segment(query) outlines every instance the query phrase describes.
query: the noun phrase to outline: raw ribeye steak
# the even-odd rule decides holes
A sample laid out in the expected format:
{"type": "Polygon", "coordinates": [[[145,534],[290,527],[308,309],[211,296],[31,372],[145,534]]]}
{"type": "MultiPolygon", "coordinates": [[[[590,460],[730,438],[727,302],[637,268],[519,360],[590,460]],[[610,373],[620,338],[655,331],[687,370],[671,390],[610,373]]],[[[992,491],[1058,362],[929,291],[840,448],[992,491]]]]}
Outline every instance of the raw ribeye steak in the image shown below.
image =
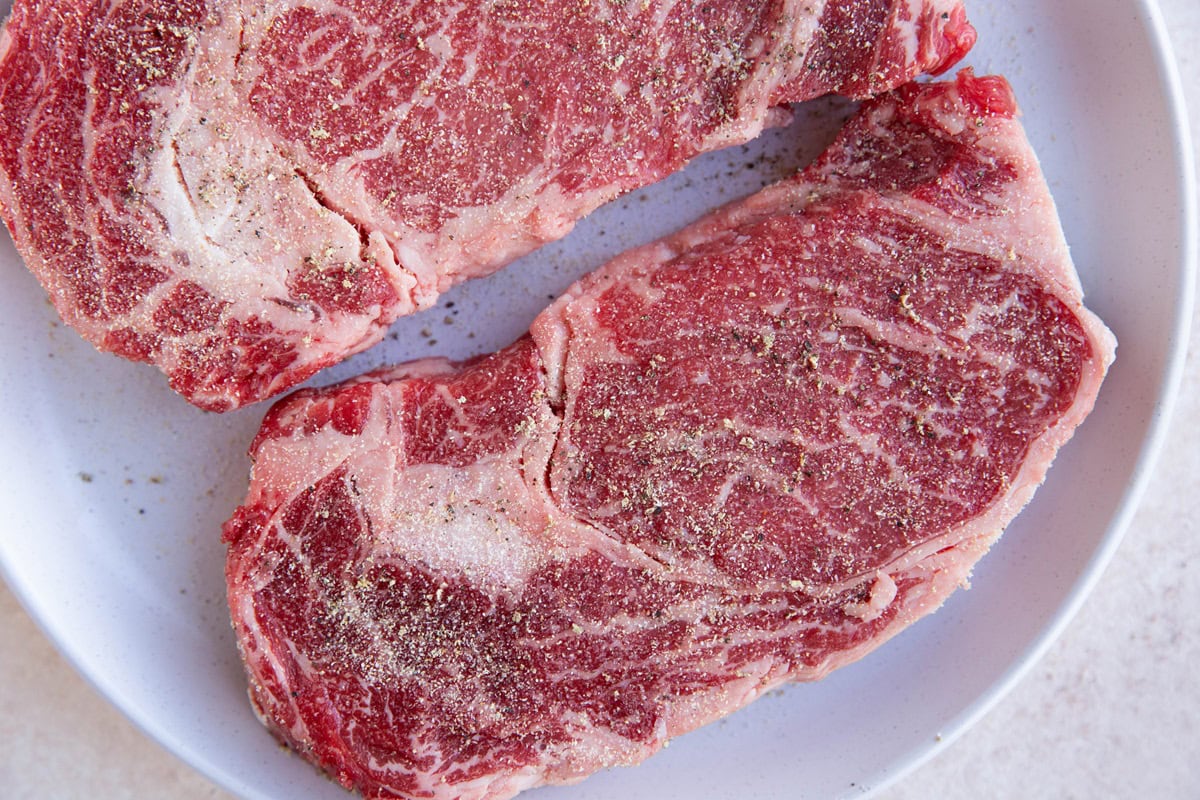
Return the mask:
{"type": "Polygon", "coordinates": [[[943,602],[1035,491],[1053,457],[1091,408],[1115,345],[1106,327],[1086,309],[1047,188],[1017,120],[1007,82],[962,73],[956,82],[908,87],[865,105],[817,164],[658,243],[631,251],[577,284],[508,349],[462,364],[425,359],[332,387],[298,392],[271,409],[252,447],[253,473],[248,499],[227,524],[229,603],[256,710],[284,743],[370,797],[506,798],[529,786],[573,781],[606,766],[638,763],[678,735],[744,705],[784,681],[815,679],[859,657],[943,602]]]}
{"type": "Polygon", "coordinates": [[[100,348],[161,367],[175,389],[200,407],[222,411],[267,397],[378,341],[396,317],[433,304],[439,293],[465,278],[482,275],[567,232],[578,218],[618,194],[669,175],[698,153],[753,138],[790,103],[830,92],[871,95],[956,62],[975,40],[959,0],[637,0],[467,0],[457,3],[404,0],[18,0],[0,42],[0,211],[26,263],[45,285],[62,317],[100,348]]]}

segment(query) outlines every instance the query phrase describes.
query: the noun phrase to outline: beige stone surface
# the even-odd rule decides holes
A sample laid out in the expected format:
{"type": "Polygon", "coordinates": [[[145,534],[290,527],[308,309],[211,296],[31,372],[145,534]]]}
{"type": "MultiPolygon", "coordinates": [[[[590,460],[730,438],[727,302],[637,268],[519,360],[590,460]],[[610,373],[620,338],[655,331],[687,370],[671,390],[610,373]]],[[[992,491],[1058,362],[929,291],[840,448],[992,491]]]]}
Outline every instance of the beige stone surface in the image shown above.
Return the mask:
{"type": "MultiPolygon", "coordinates": [[[[1200,320],[1195,319],[1184,384],[1168,441],[1149,489],[1114,559],[1091,598],[1044,659],[981,722],[923,766],[878,796],[883,800],[925,800],[929,798],[1200,798],[1200,791],[1200,617],[1200,515],[1193,509],[1200,492],[1200,349],[1200,320]]],[[[231,797],[148,739],[78,676],[0,583],[0,796],[9,800],[44,798],[217,800],[231,797]]],[[[1194,130],[1200,131],[1200,6],[1197,0],[1161,0],[1184,78],[1194,130]]]]}

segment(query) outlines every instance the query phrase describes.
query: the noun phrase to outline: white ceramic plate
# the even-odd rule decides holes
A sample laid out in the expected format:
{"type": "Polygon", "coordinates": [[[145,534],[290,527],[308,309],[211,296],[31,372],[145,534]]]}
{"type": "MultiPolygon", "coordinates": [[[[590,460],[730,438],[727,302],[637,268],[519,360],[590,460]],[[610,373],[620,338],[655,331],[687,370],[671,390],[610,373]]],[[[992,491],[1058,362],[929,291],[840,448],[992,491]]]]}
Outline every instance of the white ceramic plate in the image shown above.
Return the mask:
{"type": "MultiPolygon", "coordinates": [[[[559,800],[594,798],[827,798],[866,793],[914,766],[976,719],[1045,648],[1082,600],[1115,546],[1149,472],[1181,365],[1192,287],[1189,263],[1195,212],[1178,89],[1155,10],[1134,0],[967,0],[981,42],[968,60],[980,73],[1003,72],[1016,87],[1030,135],[1054,191],[1091,306],[1109,323],[1121,345],[1095,412],[1060,456],[1045,486],[975,573],[974,587],[873,655],[818,684],[792,687],[706,729],[684,737],[640,768],[606,772],[574,787],[537,790],[530,797],[559,800]]],[[[10,585],[78,669],[149,734],[229,790],[250,798],[344,798],[348,795],[276,745],[249,710],[224,603],[219,525],[241,498],[249,465],[243,454],[265,407],[224,416],[204,415],[170,393],[158,372],[97,353],[61,324],[6,239],[0,247],[0,496],[0,562],[10,585]]],[[[844,103],[815,103],[800,121],[753,146],[707,157],[676,178],[604,209],[562,242],[496,276],[449,293],[440,308],[397,324],[395,339],[320,377],[324,383],[380,364],[437,352],[457,357],[500,346],[520,334],[548,299],[609,255],[692,220],[709,207],[749,192],[819,152],[845,111],[844,103]]]]}

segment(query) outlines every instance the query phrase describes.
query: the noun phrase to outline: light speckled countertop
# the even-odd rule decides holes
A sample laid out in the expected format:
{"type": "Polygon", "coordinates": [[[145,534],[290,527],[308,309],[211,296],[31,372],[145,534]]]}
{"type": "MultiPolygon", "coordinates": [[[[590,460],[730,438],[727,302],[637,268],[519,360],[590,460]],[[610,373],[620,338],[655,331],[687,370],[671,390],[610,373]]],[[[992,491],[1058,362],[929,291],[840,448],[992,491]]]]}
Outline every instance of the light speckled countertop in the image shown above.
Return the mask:
{"type": "MultiPolygon", "coordinates": [[[[1189,574],[1200,566],[1200,519],[1190,503],[1200,489],[1200,365],[1200,319],[1192,322],[1192,337],[1181,394],[1157,471],[1121,546],[1092,596],[1043,660],[980,723],[922,767],[878,796],[883,800],[929,798],[1200,798],[1200,682],[1194,674],[1200,659],[1200,583],[1189,574]]],[[[183,800],[230,797],[148,739],[94,691],[65,662],[0,583],[0,796],[7,798],[173,798],[183,800]]],[[[1160,0],[1182,75],[1193,131],[1200,131],[1200,6],[1196,0],[1160,0]]]]}

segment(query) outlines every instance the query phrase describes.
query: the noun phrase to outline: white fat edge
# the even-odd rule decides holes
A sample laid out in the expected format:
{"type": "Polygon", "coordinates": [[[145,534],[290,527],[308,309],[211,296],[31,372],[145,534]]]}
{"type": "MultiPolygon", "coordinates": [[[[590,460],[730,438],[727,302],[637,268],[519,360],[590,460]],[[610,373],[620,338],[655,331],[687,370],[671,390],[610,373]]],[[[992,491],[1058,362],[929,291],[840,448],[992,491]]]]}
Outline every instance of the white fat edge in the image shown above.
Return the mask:
{"type": "MultiPolygon", "coordinates": [[[[745,143],[757,138],[765,129],[768,118],[768,89],[764,81],[751,78],[742,82],[741,95],[734,105],[741,111],[737,118],[718,127],[696,146],[696,153],[705,153],[745,143]]],[[[764,69],[760,61],[756,66],[756,71],[764,69]]]]}
{"type": "MultiPolygon", "coordinates": [[[[807,681],[818,680],[836,669],[859,660],[919,619],[937,610],[955,590],[965,587],[972,568],[985,553],[995,536],[976,538],[966,538],[955,543],[947,543],[943,551],[929,553],[923,558],[891,566],[868,577],[876,580],[884,574],[896,587],[903,578],[916,578],[914,582],[890,601],[888,605],[899,604],[897,612],[881,631],[849,649],[831,652],[820,662],[812,666],[802,666],[780,677],[789,681],[807,681]]],[[[858,617],[847,613],[845,624],[834,629],[843,631],[861,624],[858,617]]]]}
{"type": "MultiPolygon", "coordinates": [[[[606,187],[584,195],[565,196],[550,176],[537,169],[511,189],[503,199],[485,208],[456,209],[456,215],[437,238],[399,225],[380,212],[379,204],[368,196],[360,180],[352,176],[353,162],[338,165],[339,178],[329,182],[326,191],[337,189],[339,206],[376,229],[386,231],[401,264],[416,275],[416,304],[423,307],[431,304],[438,293],[464,278],[490,273],[500,266],[545,242],[560,238],[568,232],[577,218],[612,198],[614,189],[606,187]],[[496,226],[497,209],[507,225],[496,226]]],[[[763,119],[753,118],[721,135],[731,137],[730,141],[742,141],[755,135],[762,125],[763,119]]],[[[388,149],[386,143],[378,149],[380,155],[388,149]]]]}
{"type": "Polygon", "coordinates": [[[494,770],[467,781],[446,782],[445,771],[449,767],[457,771],[467,772],[486,757],[474,756],[466,760],[453,756],[447,757],[435,742],[435,733],[418,730],[410,739],[410,750],[415,760],[429,761],[434,765],[432,769],[415,771],[405,765],[381,763],[371,756],[369,763],[373,772],[401,775],[417,781],[411,795],[432,800],[498,800],[510,798],[522,791],[543,784],[544,765],[537,763],[527,765],[515,770],[498,765],[496,761],[489,761],[494,770]]]}
{"type": "Polygon", "coordinates": [[[453,249],[459,253],[460,268],[446,279],[444,288],[465,278],[485,275],[544,244],[561,238],[570,232],[579,218],[612,199],[619,191],[616,187],[606,186],[586,192],[566,194],[546,166],[539,166],[523,177],[496,202],[485,206],[458,208],[444,229],[442,246],[447,248],[446,235],[453,236],[453,249]]]}
{"type": "Polygon", "coordinates": [[[450,789],[443,788],[445,800],[506,800],[527,789],[542,785],[545,781],[545,765],[534,763],[514,771],[510,769],[484,776],[456,785],[450,789]]]}
{"type": "Polygon", "coordinates": [[[569,343],[567,347],[567,358],[563,367],[563,374],[567,387],[567,402],[571,405],[579,393],[571,390],[578,388],[582,378],[582,365],[586,363],[602,363],[608,366],[636,364],[633,357],[621,351],[615,341],[615,332],[598,324],[600,305],[597,298],[598,292],[589,292],[571,300],[561,308],[562,319],[569,334],[569,343]]]}
{"type": "Polygon", "coordinates": [[[596,321],[597,296],[619,280],[624,288],[639,293],[648,303],[655,303],[662,293],[651,288],[645,277],[676,254],[666,242],[660,241],[624,253],[570,286],[560,297],[538,315],[531,325],[530,332],[538,348],[546,374],[546,391],[552,403],[570,402],[575,395],[566,384],[576,385],[580,376],[578,362],[597,356],[606,364],[632,364],[632,358],[622,353],[611,341],[611,333],[599,328],[596,321]],[[636,280],[627,281],[632,274],[636,280]]]}
{"type": "MultiPolygon", "coordinates": [[[[672,245],[673,241],[664,239],[635,248],[618,255],[595,271],[586,275],[570,288],[568,294],[576,296],[567,303],[572,306],[587,298],[593,300],[613,286],[619,284],[622,291],[636,297],[650,307],[660,302],[666,295],[666,290],[652,286],[652,281],[661,270],[685,252],[672,245]]],[[[580,315],[579,324],[589,320],[585,315],[580,315]]],[[[581,329],[586,326],[576,325],[581,329]]]]}
{"type": "Polygon", "coordinates": [[[665,725],[661,720],[647,742],[632,740],[617,733],[608,727],[596,725],[586,710],[570,710],[561,714],[559,721],[565,726],[568,738],[566,742],[552,744],[548,747],[543,761],[546,765],[546,782],[555,784],[574,783],[604,768],[616,766],[631,766],[641,762],[666,745],[668,734],[665,725]]]}
{"type": "Polygon", "coordinates": [[[437,380],[454,376],[462,370],[457,363],[440,356],[432,356],[385,367],[375,371],[359,375],[344,382],[342,386],[369,383],[391,384],[411,378],[437,380]]]}
{"type": "MultiPolygon", "coordinates": [[[[280,515],[308,487],[316,484],[348,459],[345,454],[361,449],[367,441],[378,442],[389,435],[396,436],[398,429],[388,429],[386,412],[375,399],[362,436],[350,437],[327,427],[313,434],[266,441],[258,450],[253,470],[251,502],[265,495],[282,498],[251,551],[240,559],[239,591],[230,594],[238,598],[231,609],[234,617],[244,624],[257,648],[246,659],[253,673],[271,673],[282,687],[287,687],[290,666],[293,662],[305,674],[315,674],[317,668],[308,657],[305,649],[288,638],[283,641],[284,652],[276,652],[271,646],[273,640],[261,630],[255,605],[256,594],[274,579],[275,560],[263,558],[262,547],[270,538],[280,541],[299,564],[302,574],[312,576],[313,571],[298,534],[285,528],[280,515]],[[246,572],[247,565],[256,567],[246,572]]],[[[295,701],[265,693],[277,702],[290,705],[296,721],[288,731],[299,742],[308,741],[308,732],[295,701]]],[[[372,454],[376,460],[383,459],[386,463],[374,465],[374,474],[390,475],[395,472],[395,457],[398,447],[383,447],[372,454]]],[[[274,721],[282,717],[274,713],[274,721]]]]}
{"type": "Polygon", "coordinates": [[[386,400],[377,393],[374,397],[361,434],[351,436],[341,433],[329,425],[312,433],[267,439],[256,450],[252,471],[252,503],[256,496],[284,498],[276,504],[281,510],[309,487],[314,486],[344,463],[373,450],[389,454],[394,466],[395,454],[403,447],[401,426],[390,426],[386,400]]]}
{"type": "MultiPolygon", "coordinates": [[[[999,513],[1008,515],[998,527],[1004,527],[1027,504],[1043,481],[1058,451],[1073,435],[1075,428],[1083,422],[1092,409],[1112,354],[1111,350],[1098,353],[1096,358],[1085,363],[1079,386],[1071,405],[1060,417],[1056,423],[1045,431],[1031,443],[1015,475],[1007,476],[1009,491],[999,504],[1003,507],[999,513]]],[[[1092,335],[1101,337],[1100,346],[1110,343],[1103,341],[1105,333],[1111,340],[1111,335],[1097,319],[1099,330],[1088,330],[1092,335]]],[[[987,527],[979,529],[979,536],[987,535],[987,527]]],[[[993,536],[1000,535],[998,529],[993,536]]]]}
{"type": "MultiPolygon", "coordinates": [[[[832,598],[861,586],[868,581],[874,582],[881,573],[895,577],[906,571],[927,568],[927,560],[943,558],[943,551],[966,547],[980,549],[979,555],[985,552],[1026,503],[1037,484],[996,498],[980,515],[946,529],[940,534],[898,553],[892,560],[836,582],[816,583],[797,579],[785,582],[787,588],[804,592],[816,600],[832,598]],[[1015,504],[1011,498],[1020,495],[1015,504]]],[[[779,581],[764,583],[754,589],[761,592],[780,589],[779,581]]],[[[798,623],[808,627],[813,627],[800,616],[798,623]]],[[[1016,487],[1016,482],[1012,482],[1009,487],[1016,487]]]]}
{"type": "MultiPolygon", "coordinates": [[[[312,664],[303,653],[290,639],[284,640],[284,654],[273,646],[275,639],[262,630],[256,604],[259,585],[250,586],[249,575],[244,571],[239,573],[238,591],[230,593],[232,619],[243,626],[246,635],[239,635],[239,645],[250,683],[250,695],[252,699],[260,697],[275,704],[290,707],[293,723],[287,731],[296,741],[309,741],[309,732],[296,700],[286,690],[291,684],[289,678],[292,660],[307,674],[312,674],[312,664]],[[283,697],[266,689],[267,679],[285,689],[283,697]]],[[[272,728],[282,721],[282,714],[261,709],[257,701],[251,703],[254,713],[267,727],[272,728]]],[[[258,561],[256,557],[242,560],[242,564],[252,564],[258,561]]],[[[272,570],[265,570],[268,578],[272,575],[272,570]]]]}
{"type": "Polygon", "coordinates": [[[848,603],[842,607],[843,613],[866,622],[871,622],[880,617],[897,596],[898,586],[888,573],[881,571],[877,571],[868,593],[868,598],[863,602],[848,603]]]}
{"type": "Polygon", "coordinates": [[[567,294],[563,295],[535,318],[530,327],[530,334],[538,349],[545,374],[544,386],[549,402],[556,405],[565,402],[565,379],[566,365],[570,344],[570,331],[564,316],[566,303],[570,295],[570,289],[567,294]]]}
{"type": "Polygon", "coordinates": [[[764,658],[745,665],[738,670],[735,679],[712,689],[677,698],[666,706],[664,715],[656,734],[655,745],[666,746],[670,739],[688,732],[727,716],[731,713],[746,706],[787,678],[786,672],[774,659],[764,658]]]}
{"type": "Polygon", "coordinates": [[[356,165],[367,159],[388,156],[388,137],[379,147],[343,160],[330,170],[322,187],[339,207],[385,238],[394,254],[395,272],[411,281],[415,306],[431,306],[439,294],[465,279],[487,275],[543,244],[565,237],[579,218],[612,199],[619,191],[611,185],[580,193],[565,193],[548,167],[540,165],[519,179],[503,196],[491,204],[453,208],[450,218],[435,234],[403,224],[368,189],[356,165]]]}
{"type": "MultiPolygon", "coordinates": [[[[656,242],[618,256],[610,265],[615,266],[637,258],[640,251],[656,248],[658,261],[664,262],[677,257],[731,232],[777,216],[786,208],[789,214],[797,212],[807,205],[816,186],[808,183],[798,183],[792,178],[773,183],[749,196],[718,208],[696,221],[656,242]]],[[[786,302],[781,305],[763,307],[767,309],[774,308],[773,314],[777,315],[788,306],[786,302]]],[[[803,278],[807,285],[819,286],[821,282],[816,279],[803,278]]],[[[807,239],[798,243],[805,248],[811,246],[807,239]]],[[[768,265],[760,265],[760,271],[768,271],[768,265]]],[[[815,227],[810,224],[807,233],[815,232],[815,227]]],[[[607,273],[609,265],[601,269],[607,273]]]]}

